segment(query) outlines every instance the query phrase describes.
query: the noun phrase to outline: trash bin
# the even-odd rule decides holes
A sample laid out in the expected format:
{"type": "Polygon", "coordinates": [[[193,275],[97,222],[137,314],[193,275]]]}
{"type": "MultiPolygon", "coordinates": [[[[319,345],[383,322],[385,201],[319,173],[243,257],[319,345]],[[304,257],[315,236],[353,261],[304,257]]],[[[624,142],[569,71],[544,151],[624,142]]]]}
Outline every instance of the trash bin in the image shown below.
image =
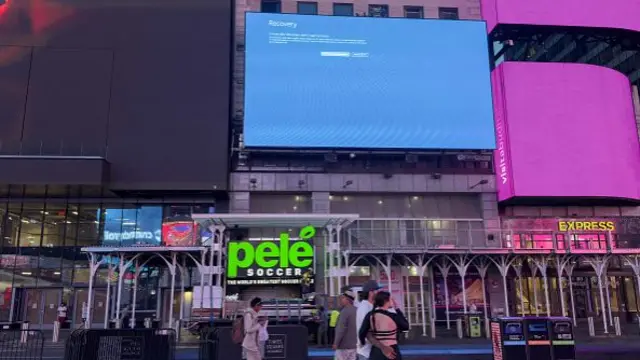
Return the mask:
{"type": "Polygon", "coordinates": [[[552,344],[552,358],[555,360],[576,360],[575,341],[572,321],[568,318],[562,317],[549,318],[552,344]]]}
{"type": "Polygon", "coordinates": [[[524,318],[517,318],[503,317],[505,318],[492,319],[490,327],[494,360],[522,360],[527,359],[527,347],[525,339],[524,318]]]}
{"type": "Polygon", "coordinates": [[[551,347],[551,342],[549,324],[549,318],[543,317],[528,317],[524,319],[525,323],[525,340],[527,341],[528,353],[528,360],[552,360],[551,347]]]}

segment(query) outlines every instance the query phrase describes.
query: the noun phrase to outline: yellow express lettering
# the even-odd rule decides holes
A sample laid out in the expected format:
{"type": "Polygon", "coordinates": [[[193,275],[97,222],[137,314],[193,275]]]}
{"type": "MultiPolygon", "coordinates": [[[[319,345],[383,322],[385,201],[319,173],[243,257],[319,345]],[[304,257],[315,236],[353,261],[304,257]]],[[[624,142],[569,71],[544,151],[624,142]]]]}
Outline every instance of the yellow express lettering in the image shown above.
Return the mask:
{"type": "Polygon", "coordinates": [[[558,230],[562,232],[569,231],[615,231],[615,223],[611,221],[558,221],[558,230]]]}

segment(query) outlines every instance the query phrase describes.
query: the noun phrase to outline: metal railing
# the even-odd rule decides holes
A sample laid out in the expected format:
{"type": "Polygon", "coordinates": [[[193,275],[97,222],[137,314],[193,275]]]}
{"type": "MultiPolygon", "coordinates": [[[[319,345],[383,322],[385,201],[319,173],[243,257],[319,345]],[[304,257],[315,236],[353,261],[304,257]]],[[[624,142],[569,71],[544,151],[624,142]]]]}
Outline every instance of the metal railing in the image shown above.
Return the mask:
{"type": "Polygon", "coordinates": [[[29,330],[28,327],[25,329],[14,330],[4,329],[0,330],[0,360],[42,360],[44,344],[44,338],[41,331],[33,330],[29,330]]]}
{"type": "Polygon", "coordinates": [[[436,229],[424,227],[420,228],[375,228],[351,227],[343,232],[341,247],[350,250],[364,250],[375,249],[380,251],[397,249],[410,250],[427,250],[450,249],[473,250],[507,250],[527,252],[594,253],[603,253],[637,249],[640,253],[640,235],[626,235],[622,236],[609,232],[596,233],[539,231],[535,230],[525,231],[473,228],[436,229]]]}
{"type": "Polygon", "coordinates": [[[64,360],[86,360],[119,359],[160,360],[174,360],[177,339],[175,329],[107,329],[103,330],[83,329],[74,331],[66,342],[64,360]]]}

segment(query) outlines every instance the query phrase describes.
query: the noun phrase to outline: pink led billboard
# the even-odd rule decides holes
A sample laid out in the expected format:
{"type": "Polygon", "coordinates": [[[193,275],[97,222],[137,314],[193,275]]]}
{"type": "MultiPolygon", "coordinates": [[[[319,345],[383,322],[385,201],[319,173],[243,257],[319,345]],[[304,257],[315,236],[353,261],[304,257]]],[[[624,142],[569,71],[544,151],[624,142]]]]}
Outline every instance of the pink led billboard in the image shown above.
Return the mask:
{"type": "Polygon", "coordinates": [[[561,25],[568,26],[614,28],[640,31],[640,0],[500,0],[481,0],[482,18],[487,21],[489,32],[498,24],[561,25]]]}
{"type": "Polygon", "coordinates": [[[504,62],[492,72],[496,128],[497,149],[494,156],[495,161],[499,201],[520,197],[564,197],[640,199],[640,146],[635,121],[629,80],[622,74],[610,69],[585,64],[513,62],[504,62]]]}

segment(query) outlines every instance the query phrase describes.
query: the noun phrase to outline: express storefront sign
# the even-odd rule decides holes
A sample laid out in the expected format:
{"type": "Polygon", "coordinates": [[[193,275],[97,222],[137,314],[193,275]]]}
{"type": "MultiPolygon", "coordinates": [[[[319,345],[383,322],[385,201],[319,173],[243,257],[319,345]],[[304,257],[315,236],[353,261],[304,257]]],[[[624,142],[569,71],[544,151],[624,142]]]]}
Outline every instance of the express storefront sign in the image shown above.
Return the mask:
{"type": "Polygon", "coordinates": [[[577,219],[573,218],[569,219],[565,218],[508,218],[502,220],[502,225],[503,229],[516,232],[583,232],[597,233],[604,232],[620,232],[620,220],[609,218],[587,218],[577,219]]]}
{"type": "Polygon", "coordinates": [[[227,284],[234,285],[269,284],[273,285],[284,284],[308,284],[313,281],[314,251],[311,240],[315,235],[315,228],[308,226],[300,230],[299,240],[291,240],[288,233],[281,233],[278,241],[244,241],[230,242],[228,246],[227,273],[226,271],[227,284]]]}
{"type": "Polygon", "coordinates": [[[595,231],[599,232],[604,231],[616,231],[616,226],[615,222],[611,221],[570,221],[560,220],[557,224],[557,230],[562,232],[571,231],[595,231]]]}

